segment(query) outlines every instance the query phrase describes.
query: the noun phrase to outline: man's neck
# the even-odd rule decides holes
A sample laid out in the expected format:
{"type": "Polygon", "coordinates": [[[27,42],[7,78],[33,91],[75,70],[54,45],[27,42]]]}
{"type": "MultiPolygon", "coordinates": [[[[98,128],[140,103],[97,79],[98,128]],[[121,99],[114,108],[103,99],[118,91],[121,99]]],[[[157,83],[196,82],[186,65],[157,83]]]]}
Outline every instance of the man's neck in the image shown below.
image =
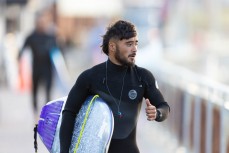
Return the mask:
{"type": "Polygon", "coordinates": [[[123,64],[122,64],[115,59],[116,58],[108,57],[111,62],[116,65],[123,66],[123,64]]]}

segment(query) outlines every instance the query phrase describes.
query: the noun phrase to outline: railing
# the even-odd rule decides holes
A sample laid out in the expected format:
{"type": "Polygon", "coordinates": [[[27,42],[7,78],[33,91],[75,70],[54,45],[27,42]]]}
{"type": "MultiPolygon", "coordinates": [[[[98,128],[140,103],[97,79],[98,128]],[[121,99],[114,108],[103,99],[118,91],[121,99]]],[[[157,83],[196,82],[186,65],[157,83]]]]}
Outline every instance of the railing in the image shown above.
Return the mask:
{"type": "Polygon", "coordinates": [[[171,107],[171,112],[169,117],[165,124],[162,124],[164,129],[171,135],[175,138],[178,143],[178,146],[185,148],[182,152],[189,153],[229,153],[229,87],[225,85],[215,82],[206,77],[196,74],[186,69],[170,63],[164,61],[159,63],[152,63],[152,60],[151,63],[144,63],[148,66],[146,67],[151,70],[157,79],[160,89],[171,107]]]}

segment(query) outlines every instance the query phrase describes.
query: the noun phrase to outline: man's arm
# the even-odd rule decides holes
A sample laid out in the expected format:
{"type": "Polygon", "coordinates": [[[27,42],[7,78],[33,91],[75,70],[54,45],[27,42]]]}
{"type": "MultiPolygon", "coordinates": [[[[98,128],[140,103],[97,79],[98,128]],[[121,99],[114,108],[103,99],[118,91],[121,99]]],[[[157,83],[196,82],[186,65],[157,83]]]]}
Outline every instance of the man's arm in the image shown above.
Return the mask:
{"type": "Polygon", "coordinates": [[[72,132],[74,127],[75,115],[68,111],[63,111],[62,118],[62,120],[60,130],[60,136],[59,134],[60,142],[60,153],[69,153],[70,143],[71,145],[72,132]]]}
{"type": "Polygon", "coordinates": [[[168,104],[164,99],[164,98],[159,89],[154,77],[150,71],[146,70],[143,75],[144,76],[144,80],[146,88],[145,95],[147,106],[146,111],[148,118],[148,120],[155,120],[159,122],[163,121],[167,118],[170,111],[170,108],[168,104]]]}
{"type": "Polygon", "coordinates": [[[62,115],[62,120],[60,130],[60,136],[59,134],[60,142],[60,153],[68,153],[71,143],[74,126],[76,115],[79,111],[83,103],[88,95],[88,86],[89,88],[87,77],[84,72],[78,78],[76,82],[69,93],[62,115]]]}
{"type": "Polygon", "coordinates": [[[32,36],[27,37],[23,45],[19,51],[18,55],[17,59],[18,57],[18,60],[20,60],[23,53],[26,47],[29,46],[29,42],[31,38],[29,38],[32,36]]]}

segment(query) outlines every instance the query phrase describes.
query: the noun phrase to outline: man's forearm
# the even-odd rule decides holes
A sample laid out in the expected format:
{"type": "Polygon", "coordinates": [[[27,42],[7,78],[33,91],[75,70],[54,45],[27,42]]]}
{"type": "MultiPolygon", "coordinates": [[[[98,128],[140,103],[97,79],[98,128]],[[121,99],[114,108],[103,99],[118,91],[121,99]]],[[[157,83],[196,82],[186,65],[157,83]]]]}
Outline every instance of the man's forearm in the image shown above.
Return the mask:
{"type": "Polygon", "coordinates": [[[60,142],[60,153],[69,153],[69,149],[71,144],[72,135],[73,127],[74,129],[75,116],[71,113],[67,111],[64,111],[62,116],[62,120],[60,130],[60,136],[59,134],[60,142]]]}

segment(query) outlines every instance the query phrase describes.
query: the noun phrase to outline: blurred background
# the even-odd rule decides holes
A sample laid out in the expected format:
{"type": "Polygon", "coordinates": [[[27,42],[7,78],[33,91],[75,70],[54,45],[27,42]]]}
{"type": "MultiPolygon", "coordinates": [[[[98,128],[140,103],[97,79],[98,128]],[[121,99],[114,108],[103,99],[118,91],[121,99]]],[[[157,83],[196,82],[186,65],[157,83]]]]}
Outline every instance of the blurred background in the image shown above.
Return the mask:
{"type": "MultiPolygon", "coordinates": [[[[138,125],[138,142],[141,153],[229,153],[229,50],[229,0],[101,0],[12,0],[0,0],[0,153],[29,153],[34,152],[33,145],[33,129],[37,116],[33,113],[31,96],[32,84],[31,74],[32,70],[32,57],[30,48],[26,48],[19,62],[18,55],[27,37],[35,28],[37,14],[42,14],[47,30],[56,36],[60,52],[57,57],[53,57],[59,61],[55,63],[55,72],[51,94],[51,100],[66,96],[80,73],[84,70],[107,59],[100,49],[102,38],[107,26],[114,21],[121,19],[129,20],[135,24],[138,30],[139,48],[136,61],[138,65],[146,68],[153,72],[158,82],[161,91],[171,106],[171,112],[169,117],[164,123],[147,122],[144,112],[144,102],[138,125]]],[[[46,103],[44,86],[40,85],[38,94],[39,110],[46,103]]],[[[43,153],[48,152],[38,138],[38,152],[43,153]]]]}

